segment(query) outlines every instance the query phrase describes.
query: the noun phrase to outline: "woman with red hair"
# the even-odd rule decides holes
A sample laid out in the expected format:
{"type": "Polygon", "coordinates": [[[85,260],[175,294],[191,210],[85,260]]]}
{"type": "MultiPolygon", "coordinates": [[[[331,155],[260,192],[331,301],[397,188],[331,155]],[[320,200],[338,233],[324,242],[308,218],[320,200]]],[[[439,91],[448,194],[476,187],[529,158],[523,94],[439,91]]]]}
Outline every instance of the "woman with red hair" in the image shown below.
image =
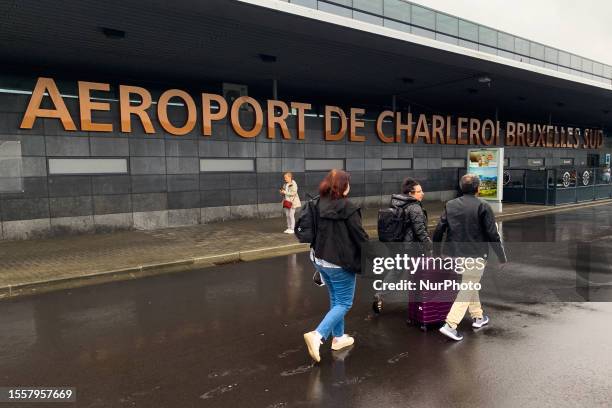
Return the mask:
{"type": "Polygon", "coordinates": [[[304,338],[310,355],[316,362],[320,361],[319,349],[322,341],[333,335],[331,350],[339,350],[354,344],[354,338],[344,333],[344,317],[352,305],[355,291],[355,274],[361,273],[361,244],[369,239],[362,226],[360,208],[347,199],[350,189],[350,175],[342,170],[335,169],[330,171],[320,184],[319,188],[318,219],[316,235],[312,243],[311,258],[328,289],[331,303],[329,311],[315,330],[304,334],[304,338]]]}

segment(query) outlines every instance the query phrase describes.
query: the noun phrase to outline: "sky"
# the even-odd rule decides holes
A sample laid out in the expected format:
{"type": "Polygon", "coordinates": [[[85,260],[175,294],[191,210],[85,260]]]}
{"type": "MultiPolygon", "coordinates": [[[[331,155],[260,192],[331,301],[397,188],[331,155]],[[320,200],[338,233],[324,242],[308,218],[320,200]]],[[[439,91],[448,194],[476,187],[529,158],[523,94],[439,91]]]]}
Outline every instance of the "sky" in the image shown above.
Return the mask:
{"type": "Polygon", "coordinates": [[[519,36],[607,64],[612,66],[612,1],[608,0],[477,0],[411,0],[412,2],[519,36]]]}

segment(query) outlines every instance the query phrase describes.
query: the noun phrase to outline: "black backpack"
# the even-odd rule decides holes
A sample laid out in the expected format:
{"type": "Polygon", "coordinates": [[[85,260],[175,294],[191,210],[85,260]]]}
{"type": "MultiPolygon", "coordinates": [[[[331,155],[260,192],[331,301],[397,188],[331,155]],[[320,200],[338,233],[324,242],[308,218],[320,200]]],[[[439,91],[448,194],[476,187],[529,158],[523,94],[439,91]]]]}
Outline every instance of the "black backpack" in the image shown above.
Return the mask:
{"type": "Polygon", "coordinates": [[[406,217],[405,211],[403,208],[391,207],[392,208],[380,209],[378,212],[378,231],[379,241],[384,242],[402,242],[406,234],[406,228],[407,226],[405,221],[406,217]]]}
{"type": "Polygon", "coordinates": [[[300,243],[308,243],[312,245],[314,244],[314,240],[316,236],[318,221],[318,208],[319,196],[312,197],[308,193],[306,196],[308,199],[302,207],[300,214],[296,222],[294,232],[300,243]]]}

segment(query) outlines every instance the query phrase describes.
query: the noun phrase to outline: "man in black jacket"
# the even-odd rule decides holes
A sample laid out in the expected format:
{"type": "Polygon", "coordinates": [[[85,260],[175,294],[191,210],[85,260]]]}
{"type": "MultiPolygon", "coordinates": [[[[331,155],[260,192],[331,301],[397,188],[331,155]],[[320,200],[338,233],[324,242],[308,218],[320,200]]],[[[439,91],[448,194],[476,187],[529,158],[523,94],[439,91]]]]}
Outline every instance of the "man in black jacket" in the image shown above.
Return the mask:
{"type": "Polygon", "coordinates": [[[391,208],[399,208],[404,210],[406,226],[406,231],[403,242],[411,242],[430,243],[431,241],[427,231],[427,226],[428,220],[427,213],[421,203],[424,197],[424,193],[422,187],[419,182],[411,178],[406,178],[402,184],[402,194],[393,194],[391,198],[391,208]]]}
{"type": "MultiPolygon", "coordinates": [[[[455,258],[456,265],[463,265],[458,272],[462,272],[462,283],[475,284],[480,281],[489,252],[489,246],[492,246],[501,264],[507,262],[503,244],[497,228],[493,211],[488,204],[477,197],[480,185],[480,180],[476,174],[466,174],[461,178],[460,185],[463,196],[447,202],[443,213],[433,235],[433,242],[441,242],[446,232],[445,253],[455,258]],[[482,262],[469,262],[469,268],[466,260],[470,258],[476,260],[481,258],[482,262]]],[[[457,331],[457,327],[468,309],[473,320],[472,327],[480,328],[489,323],[489,318],[483,314],[482,308],[480,303],[478,290],[459,291],[456,300],[447,316],[445,325],[440,329],[441,333],[457,341],[464,339],[457,331]]]]}

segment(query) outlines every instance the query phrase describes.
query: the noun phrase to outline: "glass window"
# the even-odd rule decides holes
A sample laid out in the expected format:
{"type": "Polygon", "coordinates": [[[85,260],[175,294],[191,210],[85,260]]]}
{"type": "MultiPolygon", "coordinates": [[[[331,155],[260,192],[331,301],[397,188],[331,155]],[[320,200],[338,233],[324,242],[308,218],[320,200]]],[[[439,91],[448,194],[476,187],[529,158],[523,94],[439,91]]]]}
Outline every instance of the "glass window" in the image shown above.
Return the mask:
{"type": "Polygon", "coordinates": [[[558,56],[558,64],[566,67],[570,67],[570,54],[562,51],[559,51],[558,56]]]}
{"type": "Polygon", "coordinates": [[[575,70],[581,70],[582,68],[582,60],[581,58],[577,56],[572,54],[571,56],[570,54],[570,67],[575,70]]]}
{"type": "MultiPolygon", "coordinates": [[[[320,1],[318,3],[318,9],[322,11],[346,17],[352,17],[352,10],[348,8],[320,1]]],[[[352,5],[352,0],[346,0],[344,1],[335,1],[335,3],[343,4],[350,6],[352,5]]]]}
{"type": "Polygon", "coordinates": [[[555,63],[555,65],[558,61],[558,50],[550,47],[546,47],[545,50],[545,60],[550,63],[555,63]]]}
{"type": "Polygon", "coordinates": [[[461,39],[459,39],[459,41],[458,45],[462,46],[463,47],[472,49],[477,50],[478,48],[478,44],[474,42],[461,39]]]}
{"type": "Polygon", "coordinates": [[[612,78],[612,67],[608,65],[604,65],[603,70],[603,76],[607,78],[612,78]]]}
{"type": "Polygon", "coordinates": [[[558,65],[556,64],[546,62],[544,65],[545,67],[550,69],[553,70],[558,70],[558,65]]]}
{"type": "Polygon", "coordinates": [[[325,0],[330,3],[334,3],[345,6],[352,7],[353,0],[325,0]]]}
{"type": "Polygon", "coordinates": [[[384,16],[394,19],[410,23],[411,19],[410,17],[411,13],[411,5],[400,0],[384,0],[384,16]]]}
{"type": "Polygon", "coordinates": [[[410,33],[411,31],[411,27],[410,25],[394,21],[395,20],[384,19],[384,26],[393,29],[401,31],[410,33]]]}
{"type": "Polygon", "coordinates": [[[431,10],[421,7],[414,5],[412,7],[412,24],[428,29],[435,30],[435,11],[431,10]]]}
{"type": "Polygon", "coordinates": [[[545,53],[544,46],[540,44],[532,42],[530,46],[530,57],[533,58],[538,59],[543,61],[544,59],[545,53]]]}
{"type": "Polygon", "coordinates": [[[383,15],[383,0],[353,0],[353,8],[360,10],[379,15],[383,15]]]}
{"type": "Polygon", "coordinates": [[[582,70],[588,73],[592,73],[593,71],[593,61],[585,58],[582,63],[582,70]]]}
{"type": "Polygon", "coordinates": [[[369,23],[379,25],[383,25],[383,18],[381,17],[375,16],[371,14],[360,12],[354,9],[353,14],[353,18],[357,20],[363,21],[369,23]]]}
{"type": "Polygon", "coordinates": [[[435,39],[435,31],[424,29],[416,26],[412,26],[412,33],[420,36],[428,38],[435,39]]]}
{"type": "Polygon", "coordinates": [[[487,53],[497,55],[497,49],[495,48],[480,44],[479,43],[478,48],[479,50],[487,53]]]}
{"type": "Polygon", "coordinates": [[[453,36],[458,36],[458,19],[454,17],[444,14],[440,13],[436,13],[436,31],[445,34],[453,36]]]}
{"type": "Polygon", "coordinates": [[[520,54],[523,56],[529,56],[530,54],[530,45],[529,41],[526,40],[521,38],[515,38],[515,53],[520,54]]]}
{"type": "Polygon", "coordinates": [[[479,26],[479,43],[482,44],[494,47],[497,47],[497,31],[494,30],[483,26],[479,26]]]}
{"type": "Polygon", "coordinates": [[[514,59],[514,54],[511,52],[506,51],[502,50],[499,50],[498,53],[498,55],[509,59],[514,59]]]}
{"type": "Polygon", "coordinates": [[[530,64],[542,67],[546,66],[544,65],[546,64],[542,61],[538,59],[534,58],[530,58],[529,61],[530,64]]]}
{"type": "Polygon", "coordinates": [[[504,50],[513,52],[514,50],[514,37],[511,35],[506,33],[500,32],[498,32],[498,47],[504,50]]]}
{"type": "Polygon", "coordinates": [[[478,41],[478,27],[476,24],[462,20],[459,20],[459,36],[463,39],[471,41],[477,43],[478,41]]]}
{"type": "Polygon", "coordinates": [[[603,76],[603,64],[597,62],[593,62],[593,74],[600,76],[603,76]]]}
{"type": "Polygon", "coordinates": [[[577,70],[571,69],[570,68],[570,73],[576,76],[582,76],[581,73],[582,72],[577,70]]]}
{"type": "Polygon", "coordinates": [[[448,43],[457,45],[458,44],[458,40],[456,37],[443,34],[439,33],[436,33],[435,37],[436,39],[437,40],[448,43]]]}
{"type": "Polygon", "coordinates": [[[317,1],[315,0],[291,0],[290,2],[294,4],[302,5],[303,6],[312,8],[316,9],[317,7],[317,1]]]}

